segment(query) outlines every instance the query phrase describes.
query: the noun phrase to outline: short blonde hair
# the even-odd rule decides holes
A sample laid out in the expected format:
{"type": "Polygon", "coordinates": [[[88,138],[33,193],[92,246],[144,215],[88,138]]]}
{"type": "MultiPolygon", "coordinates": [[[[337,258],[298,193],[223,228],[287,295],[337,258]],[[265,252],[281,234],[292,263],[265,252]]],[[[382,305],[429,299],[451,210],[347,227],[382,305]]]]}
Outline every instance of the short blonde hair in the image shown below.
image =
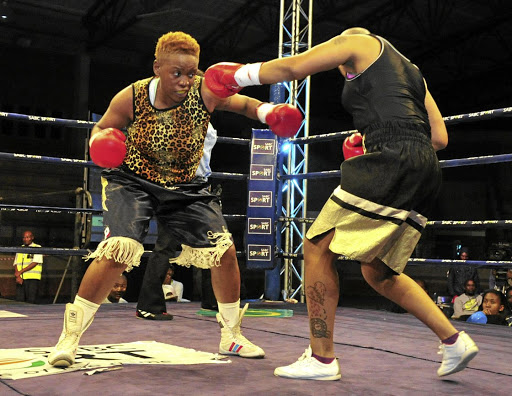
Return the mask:
{"type": "Polygon", "coordinates": [[[182,53],[186,54],[193,55],[199,58],[200,50],[200,46],[194,38],[188,34],[183,32],[168,32],[160,37],[157,43],[155,50],[155,59],[158,59],[166,54],[177,53],[182,53]]]}
{"type": "Polygon", "coordinates": [[[362,34],[366,34],[366,35],[370,34],[370,31],[368,29],[360,27],[351,27],[353,28],[349,28],[342,32],[341,35],[345,35],[362,34]]]}

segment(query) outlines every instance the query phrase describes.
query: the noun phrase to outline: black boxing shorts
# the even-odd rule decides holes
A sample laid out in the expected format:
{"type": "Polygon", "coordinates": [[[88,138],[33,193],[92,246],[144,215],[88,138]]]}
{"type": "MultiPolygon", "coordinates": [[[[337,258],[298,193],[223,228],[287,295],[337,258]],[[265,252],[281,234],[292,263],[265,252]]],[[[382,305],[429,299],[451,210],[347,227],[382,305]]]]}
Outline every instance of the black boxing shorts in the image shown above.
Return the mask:
{"type": "Polygon", "coordinates": [[[441,181],[441,171],[437,157],[427,134],[419,128],[409,127],[401,128],[393,125],[364,133],[365,154],[343,161],[341,168],[341,182],[329,198],[319,215],[306,234],[307,239],[312,239],[335,228],[335,233],[330,245],[330,250],[349,259],[365,262],[370,262],[377,257],[398,274],[402,272],[417,243],[426,224],[428,214],[440,189],[441,181]]]}
{"type": "Polygon", "coordinates": [[[210,192],[209,184],[202,181],[181,184],[166,188],[146,180],[128,170],[119,168],[102,170],[102,190],[103,220],[106,238],[129,238],[142,244],[148,232],[150,220],[155,216],[176,241],[181,244],[182,250],[181,255],[171,261],[177,264],[187,266],[193,265],[202,268],[210,268],[215,265],[220,265],[220,258],[233,243],[221,210],[219,198],[210,192]]]}

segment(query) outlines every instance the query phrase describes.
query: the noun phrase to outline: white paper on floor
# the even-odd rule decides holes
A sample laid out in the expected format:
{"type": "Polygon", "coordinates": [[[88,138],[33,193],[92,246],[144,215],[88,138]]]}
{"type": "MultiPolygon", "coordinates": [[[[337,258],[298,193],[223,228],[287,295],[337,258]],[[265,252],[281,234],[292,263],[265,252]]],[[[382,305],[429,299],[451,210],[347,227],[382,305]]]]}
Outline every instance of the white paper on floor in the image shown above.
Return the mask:
{"type": "Polygon", "coordinates": [[[25,315],[9,311],[5,310],[0,310],[0,318],[4,318],[19,317],[27,317],[27,315],[25,315]]]}
{"type": "Polygon", "coordinates": [[[137,342],[113,344],[79,346],[76,357],[75,364],[68,368],[55,368],[47,363],[47,357],[54,347],[7,349],[0,349],[0,379],[17,379],[48,375],[59,374],[81,370],[93,370],[101,368],[135,364],[165,364],[174,365],[195,364],[228,363],[232,362],[219,355],[152,341],[137,341],[137,342]]]}

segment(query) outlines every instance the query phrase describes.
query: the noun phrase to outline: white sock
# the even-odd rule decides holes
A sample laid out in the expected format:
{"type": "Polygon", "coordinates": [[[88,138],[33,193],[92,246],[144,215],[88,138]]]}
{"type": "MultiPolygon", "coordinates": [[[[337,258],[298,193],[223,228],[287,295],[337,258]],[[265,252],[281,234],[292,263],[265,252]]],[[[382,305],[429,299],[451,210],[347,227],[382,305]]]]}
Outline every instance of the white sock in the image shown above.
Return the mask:
{"type": "Polygon", "coordinates": [[[82,308],[84,314],[82,324],[82,331],[86,325],[93,316],[94,316],[100,305],[87,300],[83,298],[78,295],[75,296],[74,304],[82,308]]]}
{"type": "Polygon", "coordinates": [[[240,298],[236,302],[230,303],[223,303],[217,302],[218,306],[219,312],[227,325],[231,328],[235,326],[239,320],[240,298]]]}

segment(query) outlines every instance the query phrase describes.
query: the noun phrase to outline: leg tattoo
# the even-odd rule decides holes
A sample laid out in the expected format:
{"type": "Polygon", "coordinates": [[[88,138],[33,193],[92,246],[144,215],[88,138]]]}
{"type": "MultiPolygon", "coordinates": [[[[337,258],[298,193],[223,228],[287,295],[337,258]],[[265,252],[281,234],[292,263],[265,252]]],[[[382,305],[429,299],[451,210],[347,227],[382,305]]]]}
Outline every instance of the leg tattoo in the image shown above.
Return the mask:
{"type": "Polygon", "coordinates": [[[323,283],[319,282],[316,282],[313,286],[309,286],[307,290],[307,297],[311,300],[316,302],[319,304],[323,305],[325,297],[326,287],[323,283]]]}
{"type": "Polygon", "coordinates": [[[325,299],[326,287],[322,282],[317,282],[312,286],[308,286],[307,291],[308,305],[310,317],[310,331],[314,338],[330,338],[330,331],[328,331],[326,322],[327,316],[324,306],[325,299]]]}
{"type": "Polygon", "coordinates": [[[314,338],[329,338],[331,332],[327,330],[327,325],[325,321],[321,319],[317,318],[311,318],[310,321],[310,329],[311,333],[314,338]]]}

